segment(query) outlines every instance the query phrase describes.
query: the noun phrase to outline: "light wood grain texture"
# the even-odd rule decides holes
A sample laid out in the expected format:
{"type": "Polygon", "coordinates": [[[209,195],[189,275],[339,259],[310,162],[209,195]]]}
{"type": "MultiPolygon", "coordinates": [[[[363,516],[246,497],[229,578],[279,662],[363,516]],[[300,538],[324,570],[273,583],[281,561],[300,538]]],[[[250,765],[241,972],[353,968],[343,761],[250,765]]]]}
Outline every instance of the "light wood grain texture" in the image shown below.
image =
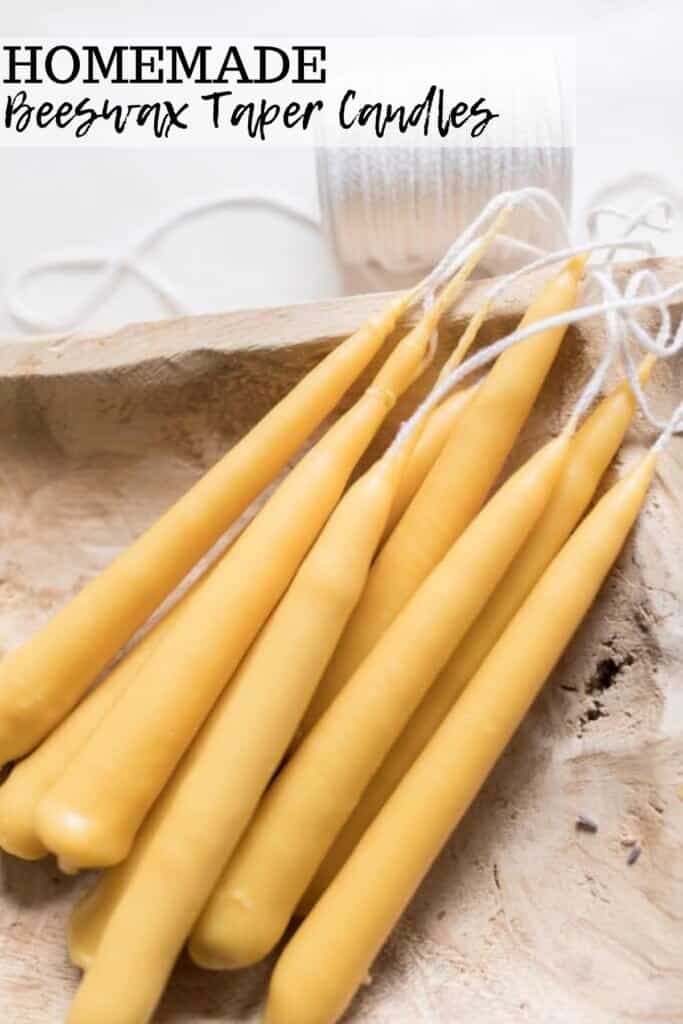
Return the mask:
{"type": "MultiPolygon", "coordinates": [[[[475,806],[438,862],[373,971],[374,981],[356,1001],[349,1020],[377,1024],[450,1024],[456,1018],[475,1024],[576,1024],[643,1024],[679,1020],[683,985],[683,863],[682,690],[683,634],[681,630],[683,447],[678,441],[664,460],[644,516],[593,612],[475,806]],[[577,813],[590,814],[601,826],[596,836],[574,832],[577,813]],[[634,867],[626,867],[625,838],[639,838],[644,852],[634,867]]],[[[22,640],[138,534],[324,353],[382,303],[383,296],[362,296],[297,306],[135,325],[110,333],[10,342],[0,346],[0,641],[7,647],[22,640]]],[[[4,856],[0,902],[0,1021],[9,1024],[52,1024],[62,1019],[78,975],[67,963],[63,934],[68,909],[87,881],[63,878],[51,861],[31,865],[4,856]]],[[[155,1020],[165,1024],[257,1021],[270,965],[237,974],[209,975],[182,961],[155,1020]]],[[[587,323],[571,333],[509,465],[511,470],[563,421],[605,340],[600,323],[587,323]]],[[[493,308],[483,339],[489,341],[514,325],[539,281],[526,280],[493,308]]],[[[486,285],[472,284],[444,327],[437,368],[448,354],[486,285]]],[[[656,370],[651,392],[659,408],[671,408],[681,389],[681,360],[656,370]]],[[[379,446],[428,385],[428,378],[400,405],[379,446]]],[[[627,462],[651,435],[637,423],[621,460],[627,462]]],[[[683,260],[655,263],[667,283],[683,276],[683,260]]]]}

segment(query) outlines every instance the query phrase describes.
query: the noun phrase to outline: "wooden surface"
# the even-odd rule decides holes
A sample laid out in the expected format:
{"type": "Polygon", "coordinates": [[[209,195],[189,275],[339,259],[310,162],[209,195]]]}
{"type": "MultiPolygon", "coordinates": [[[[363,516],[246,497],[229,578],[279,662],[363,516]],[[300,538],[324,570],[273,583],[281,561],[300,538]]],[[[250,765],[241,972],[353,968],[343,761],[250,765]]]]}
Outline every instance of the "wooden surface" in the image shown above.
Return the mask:
{"type": "MultiPolygon", "coordinates": [[[[663,463],[646,512],[601,597],[527,721],[433,871],[373,970],[374,981],[358,998],[348,1020],[376,1024],[449,1024],[458,1018],[473,1024],[656,1024],[683,1021],[683,858],[683,738],[681,593],[683,573],[681,444],[677,442],[663,463]],[[595,837],[575,832],[574,817],[589,813],[601,826],[595,837]],[[625,864],[629,837],[641,841],[644,853],[633,868],[625,864]]],[[[102,336],[68,336],[0,346],[0,638],[9,647],[27,636],[149,523],[329,349],[382,303],[379,296],[363,296],[308,305],[136,325],[102,336]]],[[[78,974],[67,962],[63,934],[69,906],[90,880],[63,878],[51,860],[31,865],[3,856],[0,907],[0,1024],[54,1024],[63,1017],[78,974]]],[[[182,961],[155,1020],[168,1024],[257,1021],[270,964],[236,974],[207,974],[182,961]]],[[[599,355],[604,338],[599,322],[572,331],[510,462],[512,468],[561,423],[599,355]]],[[[484,336],[489,340],[512,327],[539,280],[524,282],[493,309],[484,336]]],[[[485,285],[472,285],[442,331],[438,363],[448,354],[485,285]]],[[[659,408],[671,407],[682,387],[680,362],[657,369],[651,393],[659,408]]],[[[637,423],[622,454],[627,462],[650,437],[637,423]]],[[[428,385],[425,380],[398,410],[382,441],[428,385]]],[[[658,266],[667,281],[683,276],[683,260],[658,266]]]]}

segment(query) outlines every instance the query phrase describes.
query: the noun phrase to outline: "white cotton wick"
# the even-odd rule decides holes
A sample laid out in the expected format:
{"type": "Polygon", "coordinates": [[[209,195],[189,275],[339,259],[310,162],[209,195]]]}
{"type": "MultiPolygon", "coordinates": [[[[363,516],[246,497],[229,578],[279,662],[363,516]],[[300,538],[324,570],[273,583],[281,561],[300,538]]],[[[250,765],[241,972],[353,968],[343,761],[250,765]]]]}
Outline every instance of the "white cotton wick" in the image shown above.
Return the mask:
{"type": "MultiPolygon", "coordinates": [[[[568,429],[572,434],[576,429],[580,421],[601,392],[620,345],[625,345],[625,324],[614,310],[608,310],[605,314],[605,320],[607,332],[607,342],[601,358],[597,366],[575,404],[568,425],[568,429]]],[[[606,300],[619,298],[618,291],[611,278],[605,278],[603,285],[603,293],[606,300]]],[[[637,380],[637,373],[633,375],[637,380]]]]}
{"type": "MultiPolygon", "coordinates": [[[[586,320],[623,311],[629,311],[657,306],[679,293],[683,293],[683,280],[658,292],[649,294],[615,297],[602,302],[576,307],[571,310],[542,319],[517,330],[480,350],[437,383],[415,412],[399,429],[394,444],[401,444],[419,421],[446,397],[452,390],[472,373],[493,361],[514,345],[548,329],[565,326],[586,320]]],[[[602,374],[606,373],[604,362],[608,369],[613,353],[609,348],[598,369],[602,374]]],[[[593,401],[589,390],[584,400],[593,401]]],[[[642,390],[638,387],[633,390],[642,395],[642,390]]],[[[613,325],[612,330],[617,334],[617,328],[613,325]]],[[[669,347],[667,355],[673,354],[669,347]]],[[[615,243],[604,243],[604,247],[615,243]]],[[[637,373],[634,379],[637,386],[637,373]]]]}
{"type": "Polygon", "coordinates": [[[665,233],[671,230],[673,218],[683,216],[683,190],[674,182],[662,176],[645,173],[635,173],[609,181],[595,192],[588,203],[587,225],[590,236],[597,234],[600,219],[605,217],[616,218],[624,224],[624,231],[630,231],[640,227],[645,227],[656,232],[665,233]],[[616,199],[623,200],[628,193],[643,191],[655,197],[634,215],[622,208],[612,205],[616,199]],[[652,215],[659,209],[664,217],[662,224],[652,220],[652,215]]]}
{"type": "Polygon", "coordinates": [[[291,199],[272,193],[231,192],[215,197],[189,202],[162,217],[121,252],[109,253],[103,250],[76,251],[71,250],[41,258],[10,276],[5,291],[5,300],[9,311],[15,320],[29,330],[54,332],[76,327],[96,311],[113,293],[121,277],[128,272],[137,276],[175,313],[190,313],[189,309],[175,285],[167,281],[159,271],[151,271],[139,262],[141,256],[163,237],[181,224],[221,209],[232,208],[255,208],[277,213],[316,231],[320,228],[319,220],[291,199]],[[47,271],[72,269],[98,270],[101,276],[74,306],[60,316],[50,316],[30,306],[24,295],[26,287],[33,278],[47,271]]]}
{"type": "Polygon", "coordinates": [[[653,245],[647,241],[624,241],[619,239],[614,241],[593,242],[583,245],[563,248],[544,255],[499,279],[492,285],[487,293],[490,299],[496,298],[515,281],[527,274],[565,261],[577,255],[587,255],[604,250],[612,251],[619,250],[640,251],[648,255],[653,255],[655,251],[653,245]]]}
{"type": "MultiPolygon", "coordinates": [[[[653,354],[665,356],[669,348],[677,343],[678,330],[672,335],[671,315],[667,306],[663,305],[659,307],[660,320],[655,339],[633,316],[630,320],[630,325],[632,332],[642,346],[653,354]]],[[[660,280],[654,272],[648,269],[634,272],[629,278],[626,289],[626,295],[637,294],[643,286],[650,289],[653,294],[662,287],[660,280]]]]}
{"type": "Polygon", "coordinates": [[[619,330],[620,326],[618,319],[613,312],[609,312],[605,315],[608,326],[608,342],[599,363],[576,402],[568,423],[568,432],[573,433],[581,420],[601,392],[608,374],[616,355],[619,344],[620,336],[619,330]]]}
{"type": "Polygon", "coordinates": [[[683,402],[681,402],[676,409],[652,447],[652,451],[659,452],[665,449],[672,440],[674,435],[683,432],[683,402]]]}
{"type": "MultiPolygon", "coordinates": [[[[626,341],[627,330],[647,352],[661,359],[670,358],[683,348],[683,320],[673,335],[667,301],[683,290],[683,281],[663,289],[656,274],[649,267],[638,270],[629,275],[622,294],[612,278],[614,256],[621,250],[642,251],[651,256],[655,251],[651,242],[629,238],[635,229],[644,226],[668,231],[671,225],[655,225],[651,218],[654,211],[663,210],[668,217],[672,206],[659,198],[634,215],[613,211],[624,223],[622,237],[610,240],[593,240],[586,245],[566,248],[542,256],[501,278],[487,292],[487,302],[491,302],[523,275],[581,254],[606,253],[602,269],[590,268],[589,276],[601,286],[603,300],[550,317],[518,330],[480,351],[437,382],[434,388],[413,415],[399,429],[394,444],[401,445],[417,424],[467,376],[491,362],[513,345],[549,328],[568,325],[599,316],[606,318],[607,344],[599,363],[575,404],[568,426],[572,432],[600,393],[617,354],[621,355],[624,372],[643,415],[652,426],[663,431],[659,443],[663,447],[680,428],[681,414],[679,410],[665,424],[653,414],[639,379],[638,370],[626,341]],[[643,308],[655,308],[661,316],[656,338],[652,338],[632,314],[643,308]]],[[[462,245],[512,198],[509,194],[492,200],[467,232],[457,240],[456,245],[462,245]]],[[[539,196],[531,189],[516,193],[518,201],[532,202],[538,198],[554,211],[556,202],[544,192],[539,196]]],[[[448,253],[432,274],[448,263],[448,253]]]]}
{"type": "MultiPolygon", "coordinates": [[[[673,333],[670,312],[665,303],[657,303],[656,307],[659,314],[659,324],[654,339],[633,314],[623,312],[619,314],[622,327],[628,330],[640,347],[656,358],[667,359],[678,353],[683,346],[683,322],[673,333]]],[[[675,205],[667,195],[655,198],[633,215],[616,208],[599,208],[589,213],[588,224],[589,232],[596,229],[595,213],[609,213],[623,222],[623,236],[628,236],[637,228],[643,227],[662,232],[671,231],[675,205]],[[652,217],[658,210],[664,214],[663,223],[653,221],[652,217]]],[[[623,333],[617,343],[621,356],[623,369],[643,415],[654,428],[666,432],[671,424],[671,420],[662,420],[653,413],[648,399],[641,384],[635,361],[623,333]]],[[[626,284],[625,293],[628,297],[636,296],[644,290],[655,296],[662,286],[657,274],[651,268],[643,268],[631,274],[626,284]]],[[[616,296],[618,291],[612,277],[614,250],[609,250],[603,269],[592,271],[592,275],[599,283],[605,295],[616,296]]]]}
{"type": "MultiPolygon", "coordinates": [[[[677,353],[683,345],[683,323],[673,334],[670,311],[664,302],[658,302],[659,324],[654,339],[631,312],[609,313],[607,317],[608,345],[605,353],[579,401],[573,415],[573,423],[577,422],[598,394],[613,358],[619,352],[624,373],[644,417],[656,429],[661,429],[666,433],[671,423],[657,418],[652,411],[640,380],[639,372],[627,341],[627,333],[634,337],[640,347],[656,358],[666,359],[677,353]]],[[[675,206],[671,196],[657,183],[655,187],[656,197],[633,214],[616,207],[596,206],[588,212],[587,227],[590,238],[596,238],[599,217],[608,215],[622,222],[622,237],[628,240],[636,229],[643,228],[664,233],[672,230],[675,206]],[[663,221],[652,220],[657,212],[663,215],[663,221]]],[[[660,280],[652,269],[644,268],[632,273],[626,283],[624,293],[628,298],[637,296],[644,290],[654,296],[662,289],[660,280]]],[[[601,269],[591,268],[591,279],[596,280],[606,298],[617,298],[620,294],[613,278],[614,262],[617,246],[610,246],[601,269]]],[[[652,188],[652,182],[648,180],[648,187],[652,188]]],[[[617,189],[624,187],[623,182],[617,189]]]]}
{"type": "MultiPolygon", "coordinates": [[[[600,218],[607,216],[621,221],[623,225],[622,232],[622,238],[628,238],[636,230],[643,228],[660,233],[666,233],[671,230],[675,212],[673,204],[668,198],[659,197],[646,205],[639,211],[633,215],[614,207],[596,207],[590,210],[587,219],[587,228],[590,238],[597,237],[600,218]],[[652,220],[652,215],[659,210],[664,214],[664,219],[661,223],[652,220]]],[[[613,257],[613,251],[607,254],[607,262],[613,257]]]]}
{"type": "Polygon", "coordinates": [[[5,297],[9,312],[15,320],[29,330],[53,332],[68,329],[83,321],[100,307],[114,291],[119,280],[127,273],[136,277],[158,296],[170,311],[178,315],[190,312],[174,286],[157,270],[153,271],[137,262],[136,258],[142,251],[142,246],[139,251],[110,256],[99,252],[70,250],[58,255],[46,257],[10,275],[6,286],[5,297]],[[63,316],[48,316],[31,307],[24,297],[25,289],[34,277],[52,270],[79,270],[100,271],[101,276],[63,316]]]}
{"type": "Polygon", "coordinates": [[[543,188],[528,187],[512,191],[502,192],[490,199],[466,228],[458,235],[432,269],[417,287],[420,294],[434,290],[444,283],[466,259],[476,246],[482,242],[486,231],[494,225],[498,218],[503,218],[516,209],[527,207],[532,216],[540,221],[554,220],[565,241],[568,237],[569,231],[564,211],[554,196],[543,188]]]}

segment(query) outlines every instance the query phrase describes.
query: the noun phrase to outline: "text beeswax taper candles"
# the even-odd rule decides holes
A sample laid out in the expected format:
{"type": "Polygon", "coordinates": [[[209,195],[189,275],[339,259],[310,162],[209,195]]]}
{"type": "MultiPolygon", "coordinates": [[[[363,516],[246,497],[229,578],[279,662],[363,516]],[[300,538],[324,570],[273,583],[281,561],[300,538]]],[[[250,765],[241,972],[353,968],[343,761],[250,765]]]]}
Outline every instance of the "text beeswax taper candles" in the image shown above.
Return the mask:
{"type": "MultiPolygon", "coordinates": [[[[573,439],[566,465],[546,509],[487,604],[454,652],[449,662],[425,697],[366,790],[361,800],[332,847],[301,903],[300,909],[303,914],[315,903],[350,854],[364,832],[427,743],[466,685],[584,513],[602,477],[623,439],[635,410],[635,397],[627,381],[623,381],[591,414],[573,439]]],[[[641,365],[639,375],[642,385],[649,377],[655,358],[648,356],[641,365]]]]}
{"type": "Polygon", "coordinates": [[[406,454],[406,446],[388,451],[342,498],[281,601],[209,717],[169,785],[141,829],[128,860],[107,872],[72,917],[69,936],[71,957],[91,972],[94,979],[79,997],[79,1019],[101,1019],[100,1000],[109,1000],[111,991],[119,991],[118,1012],[133,1022],[160,996],[176,958],[288,746],[312,692],[360,592],[394,497],[406,454]],[[168,899],[168,872],[173,877],[173,898],[168,899]]]}
{"type": "Polygon", "coordinates": [[[437,732],[361,840],[352,855],[290,941],[279,960],[272,979],[265,1018],[266,1024],[335,1024],[368,974],[373,960],[446,840],[473,800],[523,718],[592,603],[639,513],[655,468],[656,454],[651,453],[603,497],[553,560],[437,732]]]}
{"type": "Polygon", "coordinates": [[[438,319],[455,297],[486,248],[483,243],[475,250],[416,325],[394,349],[363,396],[331,428],[290,473],[240,537],[186,603],[172,631],[146,662],[144,687],[128,688],[41,804],[37,816],[38,834],[48,849],[56,853],[65,869],[113,865],[127,856],[139,826],[252,641],[289,584],[305,554],[341,496],[353,468],[395,401],[410,385],[422,369],[438,319]]]}
{"type": "Polygon", "coordinates": [[[29,752],[68,713],[101,671],[236,518],[277,474],[311,433],[336,406],[344,393],[367,367],[413,300],[412,291],[393,301],[333,351],[212,468],[178,502],[22,647],[9,653],[0,664],[0,764],[29,752]]]}
{"type": "Polygon", "coordinates": [[[308,737],[280,773],[265,796],[194,931],[190,945],[191,956],[203,967],[240,967],[266,956],[281,936],[297,904],[334,839],[403,727],[462,635],[479,612],[544,507],[561,470],[569,445],[569,435],[564,435],[544,447],[505,483],[421,586],[308,737]]]}
{"type": "MultiPolygon", "coordinates": [[[[407,510],[382,549],[372,569],[367,586],[305,716],[301,731],[305,734],[324,711],[401,608],[481,507],[530,411],[561,344],[566,328],[554,328],[540,333],[512,347],[498,359],[457,422],[455,430],[407,510]]],[[[525,325],[573,308],[586,259],[577,256],[543,288],[521,321],[525,325]]]]}

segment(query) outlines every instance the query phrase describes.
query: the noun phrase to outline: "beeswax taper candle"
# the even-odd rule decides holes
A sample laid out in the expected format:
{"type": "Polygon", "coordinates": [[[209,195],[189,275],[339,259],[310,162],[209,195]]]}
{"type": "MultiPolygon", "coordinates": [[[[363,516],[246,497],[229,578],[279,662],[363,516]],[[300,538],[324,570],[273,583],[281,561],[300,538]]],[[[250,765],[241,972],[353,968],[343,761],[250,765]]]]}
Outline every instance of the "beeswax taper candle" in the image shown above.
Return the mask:
{"type": "MultiPolygon", "coordinates": [[[[456,391],[448,396],[417,425],[415,441],[401,478],[392,508],[385,527],[385,535],[390,533],[419,489],[455,427],[464,409],[476,391],[476,385],[461,391],[456,391]]],[[[442,368],[437,384],[447,378],[462,362],[469,351],[488,312],[491,303],[487,300],[483,302],[469,322],[453,352],[442,368]]]]}
{"type": "Polygon", "coordinates": [[[202,966],[239,968],[266,955],[281,936],[294,909],[334,839],[374,773],[457,642],[478,613],[541,512],[560,473],[570,440],[566,434],[542,448],[500,489],[423,584],[268,790],[194,931],[190,945],[191,956],[202,966]]]}
{"type": "MultiPolygon", "coordinates": [[[[418,708],[366,790],[361,800],[339,835],[303,899],[300,909],[304,914],[317,900],[348,857],[367,828],[434,733],[472,676],[584,513],[604,473],[619,447],[634,413],[635,397],[627,381],[623,382],[601,402],[574,437],[563,473],[543,514],[487,604],[454,652],[445,668],[418,708]]],[[[647,382],[655,359],[648,355],[641,365],[639,375],[642,385],[647,382]]]]}
{"type": "Polygon", "coordinates": [[[187,597],[187,594],[140,641],[94,690],[85,697],[81,702],[34,751],[15,766],[6,782],[0,788],[0,846],[13,855],[32,860],[46,856],[49,852],[38,836],[36,829],[36,814],[40,801],[61,776],[72,759],[80,750],[127,687],[137,680],[144,679],[143,668],[153,648],[173,626],[187,597]]]}
{"type": "MultiPolygon", "coordinates": [[[[481,507],[530,411],[561,344],[566,329],[557,327],[540,333],[511,348],[501,355],[463,412],[456,429],[380,553],[369,576],[368,583],[301,725],[303,735],[311,728],[409,598],[481,507]]],[[[584,257],[574,257],[562,272],[543,287],[521,322],[526,325],[572,308],[585,262],[584,257]]]]}
{"type": "Polygon", "coordinates": [[[429,416],[409,458],[402,476],[385,530],[386,534],[390,533],[421,485],[456,426],[467,404],[476,390],[472,387],[462,391],[457,391],[436,407],[429,416]]]}
{"type": "Polygon", "coordinates": [[[354,852],[284,950],[273,975],[265,1017],[266,1024],[335,1024],[368,974],[372,962],[449,835],[465,813],[537,695],[588,609],[621,549],[643,503],[657,460],[652,452],[602,498],[557,555],[475,675],[458,702],[363,837],[354,852]]]}

